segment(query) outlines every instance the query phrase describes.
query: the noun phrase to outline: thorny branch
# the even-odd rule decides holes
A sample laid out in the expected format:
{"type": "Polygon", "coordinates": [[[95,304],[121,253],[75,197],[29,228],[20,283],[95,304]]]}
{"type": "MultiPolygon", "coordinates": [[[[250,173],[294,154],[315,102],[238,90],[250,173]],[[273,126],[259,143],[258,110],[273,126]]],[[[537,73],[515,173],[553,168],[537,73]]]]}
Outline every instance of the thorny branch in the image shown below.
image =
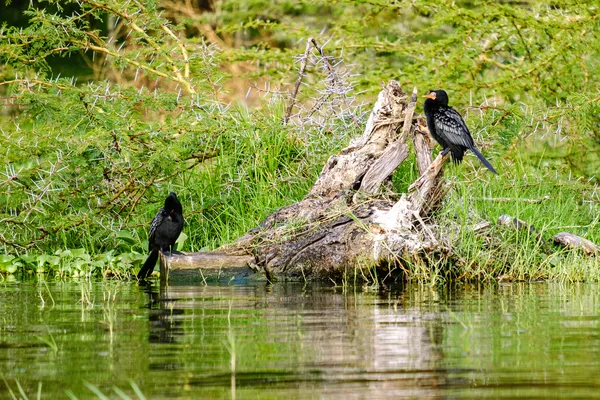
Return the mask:
{"type": "MultiPolygon", "coordinates": [[[[176,40],[184,61],[184,72],[182,76],[181,69],[172,58],[165,54],[163,56],[172,69],[174,76],[163,73],[131,59],[124,58],[125,61],[135,66],[169,79],[171,79],[181,84],[189,94],[195,94],[196,92],[189,80],[189,56],[182,40],[178,38],[166,24],[160,24],[161,29],[168,35],[176,40]]],[[[160,45],[153,40],[143,29],[132,20],[131,15],[119,11],[104,4],[100,4],[90,0],[81,0],[82,2],[94,8],[101,9],[117,16],[128,22],[131,29],[142,35],[145,41],[155,49],[161,51],[160,45]]],[[[120,55],[101,46],[96,46],[91,44],[81,43],[87,48],[107,54],[118,58],[120,55]]],[[[141,3],[136,1],[136,3],[143,11],[145,8],[141,3]]]]}
{"type": "MultiPolygon", "coordinates": [[[[337,64],[333,65],[330,61],[332,57],[325,54],[323,47],[319,46],[315,39],[312,37],[307,40],[305,51],[299,58],[300,62],[300,66],[298,72],[298,77],[294,85],[283,122],[287,124],[291,118],[293,109],[297,104],[296,100],[300,86],[306,74],[306,70],[309,64],[316,65],[322,63],[327,74],[327,77],[325,81],[327,86],[324,90],[320,91],[321,96],[317,99],[311,108],[307,113],[307,118],[311,118],[313,114],[318,113],[333,95],[341,95],[346,110],[351,108],[346,93],[352,88],[344,82],[345,71],[336,71],[337,64]],[[311,54],[310,50],[314,47],[317,51],[319,56],[317,60],[310,63],[311,59],[311,54]]],[[[356,116],[351,113],[349,116],[356,128],[360,127],[356,116]]],[[[335,110],[331,112],[337,114],[335,110]]]]}

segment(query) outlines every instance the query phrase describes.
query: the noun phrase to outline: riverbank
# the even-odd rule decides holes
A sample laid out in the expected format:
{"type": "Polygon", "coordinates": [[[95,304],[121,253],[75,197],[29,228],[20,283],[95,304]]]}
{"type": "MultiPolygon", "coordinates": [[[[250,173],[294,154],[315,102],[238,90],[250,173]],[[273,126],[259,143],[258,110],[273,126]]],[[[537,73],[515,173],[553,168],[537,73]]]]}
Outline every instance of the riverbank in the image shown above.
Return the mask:
{"type": "MultiPolygon", "coordinates": [[[[567,166],[552,158],[553,153],[564,151],[562,142],[550,144],[531,135],[524,140],[515,138],[528,126],[500,126],[503,137],[513,137],[511,146],[507,148],[483,136],[496,116],[492,113],[475,118],[468,113],[466,119],[483,151],[493,162],[501,175],[495,176],[486,172],[470,154],[460,166],[446,164],[444,179],[452,186],[435,218],[453,252],[448,258],[434,260],[428,265],[402,265],[398,272],[406,279],[426,282],[487,280],[518,281],[542,280],[561,281],[600,281],[598,257],[589,257],[578,251],[568,251],[552,244],[550,238],[562,231],[568,231],[600,244],[600,189],[595,181],[573,175],[567,166]],[[535,231],[514,229],[497,223],[499,217],[505,214],[522,220],[534,227],[535,231]]],[[[276,113],[265,120],[247,119],[238,125],[238,139],[243,139],[237,153],[219,155],[210,163],[195,171],[199,174],[178,176],[175,185],[183,199],[186,224],[179,249],[185,251],[197,251],[214,248],[232,241],[257,225],[270,213],[303,197],[315,180],[328,155],[325,150],[327,137],[313,151],[289,137],[280,125],[276,113]],[[272,128],[268,130],[248,129],[265,123],[272,128]]],[[[39,273],[62,279],[99,276],[109,279],[127,279],[133,276],[145,258],[145,225],[138,216],[136,230],[123,229],[108,232],[116,244],[111,252],[98,251],[93,236],[86,240],[92,246],[85,248],[52,250],[48,253],[36,249],[22,254],[9,253],[0,255],[0,271],[4,280],[9,274],[34,275],[39,273]]],[[[357,265],[335,272],[331,277],[339,283],[357,279],[373,283],[390,272],[367,264],[357,265]]],[[[410,157],[392,176],[392,192],[401,193],[418,175],[415,159],[410,157]]],[[[152,204],[146,204],[147,221],[153,216],[152,204]]],[[[523,116],[511,115],[506,120],[526,120],[523,116]]],[[[351,138],[336,142],[340,148],[351,138]]]]}

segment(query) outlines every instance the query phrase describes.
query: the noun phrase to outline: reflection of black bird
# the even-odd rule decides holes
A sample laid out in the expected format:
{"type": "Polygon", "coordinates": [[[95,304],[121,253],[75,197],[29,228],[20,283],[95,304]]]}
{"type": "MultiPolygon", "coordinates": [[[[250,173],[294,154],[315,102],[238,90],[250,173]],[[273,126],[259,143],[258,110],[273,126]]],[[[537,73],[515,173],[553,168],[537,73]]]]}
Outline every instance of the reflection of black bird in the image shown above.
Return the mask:
{"type": "Polygon", "coordinates": [[[174,192],[171,192],[166,199],[163,207],[159,211],[152,221],[149,234],[149,248],[150,254],[137,275],[138,279],[144,279],[152,273],[158,259],[158,251],[170,251],[174,245],[183,228],[183,223],[182,206],[174,192]]]}
{"type": "Polygon", "coordinates": [[[490,171],[497,174],[496,170],[492,166],[489,162],[479,151],[476,147],[468,129],[464,121],[458,112],[448,105],[448,98],[447,93],[443,90],[430,91],[425,97],[424,110],[427,120],[428,129],[433,137],[443,148],[443,154],[451,152],[454,163],[461,163],[465,150],[471,150],[490,171]]]}

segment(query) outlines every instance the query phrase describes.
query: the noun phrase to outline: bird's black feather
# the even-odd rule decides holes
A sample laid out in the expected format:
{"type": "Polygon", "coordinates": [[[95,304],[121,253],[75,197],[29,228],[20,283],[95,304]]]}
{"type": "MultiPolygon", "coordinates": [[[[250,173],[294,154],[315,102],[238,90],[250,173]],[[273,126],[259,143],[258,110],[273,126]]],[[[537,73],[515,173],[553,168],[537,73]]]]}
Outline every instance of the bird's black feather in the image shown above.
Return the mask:
{"type": "Polygon", "coordinates": [[[451,145],[460,146],[467,148],[473,147],[474,143],[469,131],[461,117],[455,110],[450,107],[440,107],[437,113],[435,113],[433,118],[435,126],[435,130],[439,135],[444,137],[446,142],[451,145]]]}
{"type": "Polygon", "coordinates": [[[158,259],[158,252],[171,251],[182,230],[184,222],[182,212],[182,207],[175,193],[171,192],[165,201],[164,207],[160,209],[152,221],[149,233],[149,256],[140,270],[137,277],[141,280],[149,276],[152,272],[158,259]]]}
{"type": "Polygon", "coordinates": [[[448,98],[446,92],[442,90],[436,90],[429,93],[429,97],[424,104],[424,109],[429,130],[434,139],[441,145],[444,151],[451,151],[453,162],[458,163],[462,161],[465,150],[471,150],[491,172],[498,174],[496,171],[489,162],[476,148],[469,130],[464,121],[458,112],[448,105],[448,98]]]}
{"type": "Polygon", "coordinates": [[[159,226],[161,226],[163,219],[169,215],[167,211],[163,208],[162,207],[153,219],[151,223],[149,234],[148,245],[148,251],[152,250],[156,234],[156,231],[159,226]]]}

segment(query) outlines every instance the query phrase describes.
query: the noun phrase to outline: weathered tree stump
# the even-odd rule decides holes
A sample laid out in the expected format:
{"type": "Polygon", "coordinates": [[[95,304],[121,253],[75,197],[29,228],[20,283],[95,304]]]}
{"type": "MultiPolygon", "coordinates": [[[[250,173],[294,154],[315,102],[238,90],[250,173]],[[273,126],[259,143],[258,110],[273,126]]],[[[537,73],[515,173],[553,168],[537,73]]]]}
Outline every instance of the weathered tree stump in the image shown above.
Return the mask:
{"type": "Polygon", "coordinates": [[[234,242],[212,252],[198,253],[185,253],[161,259],[161,276],[186,271],[188,275],[197,269],[197,275],[203,277],[232,268],[242,268],[247,264],[253,268],[247,268],[270,279],[286,278],[312,279],[335,277],[361,266],[380,266],[401,265],[405,261],[421,258],[430,260],[433,253],[447,251],[442,241],[428,224],[429,215],[440,202],[447,191],[442,179],[442,167],[449,157],[440,156],[434,161],[426,138],[421,127],[426,124],[422,119],[413,117],[418,95],[415,88],[410,99],[396,81],[390,81],[382,90],[367,122],[363,135],[352,140],[349,146],[330,158],[307,196],[299,202],[282,208],[269,216],[256,228],[234,242]],[[395,203],[378,194],[381,186],[409,155],[407,140],[410,136],[413,141],[418,167],[423,174],[395,203]]]}

